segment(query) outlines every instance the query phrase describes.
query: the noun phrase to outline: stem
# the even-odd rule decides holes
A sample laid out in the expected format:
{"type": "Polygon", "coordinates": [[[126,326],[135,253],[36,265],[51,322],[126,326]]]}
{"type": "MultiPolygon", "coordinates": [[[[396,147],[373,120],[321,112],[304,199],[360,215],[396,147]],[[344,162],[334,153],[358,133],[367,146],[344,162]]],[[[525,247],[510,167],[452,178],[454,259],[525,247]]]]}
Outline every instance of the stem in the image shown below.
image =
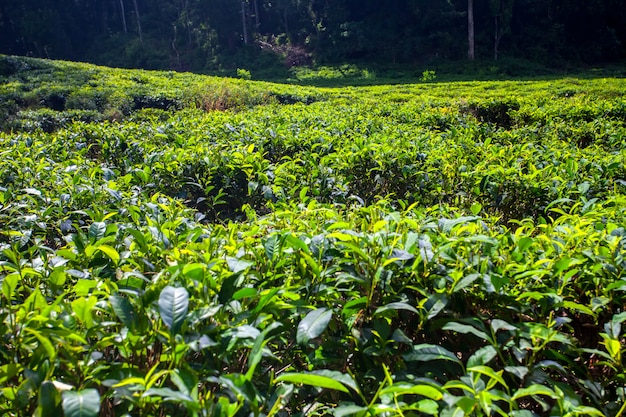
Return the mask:
{"type": "Polygon", "coordinates": [[[379,386],[375,394],[372,399],[368,405],[368,411],[371,415],[371,408],[373,407],[374,403],[378,398],[382,389],[386,386],[387,380],[387,376],[389,375],[387,366],[383,363],[383,369],[385,373],[386,377],[379,386]]]}
{"type": "Polygon", "coordinates": [[[267,415],[267,417],[272,417],[278,412],[281,407],[282,399],[284,398],[283,396],[279,396],[276,400],[274,404],[270,410],[267,415]]]}
{"type": "MultiPolygon", "coordinates": [[[[357,387],[359,388],[357,391],[357,393],[363,402],[363,404],[367,404],[368,402],[361,390],[360,387],[357,381],[357,387]]],[[[354,379],[355,383],[357,380],[356,376],[348,366],[347,370],[348,374],[354,379]]]]}
{"type": "Polygon", "coordinates": [[[174,334],[170,333],[170,345],[172,349],[172,357],[169,366],[168,365],[168,370],[174,370],[177,365],[176,352],[177,345],[176,338],[174,334]]]}

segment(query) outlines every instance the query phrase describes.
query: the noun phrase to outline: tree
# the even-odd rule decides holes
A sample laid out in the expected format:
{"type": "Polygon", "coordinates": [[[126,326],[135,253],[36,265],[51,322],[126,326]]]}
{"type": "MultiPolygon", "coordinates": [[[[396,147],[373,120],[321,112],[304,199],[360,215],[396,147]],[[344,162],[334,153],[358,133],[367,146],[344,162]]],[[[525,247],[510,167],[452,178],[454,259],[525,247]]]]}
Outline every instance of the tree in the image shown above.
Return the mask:
{"type": "Polygon", "coordinates": [[[241,11],[242,23],[243,35],[244,45],[248,45],[249,41],[248,40],[247,18],[247,4],[246,0],[242,0],[241,3],[241,11]]]}
{"type": "Polygon", "coordinates": [[[475,41],[474,18],[474,4],[473,0],[468,0],[468,7],[467,11],[468,21],[468,60],[475,60],[475,41]]]}
{"type": "Polygon", "coordinates": [[[127,26],[125,15],[125,9],[123,0],[119,0],[120,7],[124,33],[128,33],[127,26]]]}
{"type": "Polygon", "coordinates": [[[490,3],[492,14],[494,18],[494,60],[497,60],[499,55],[499,47],[501,40],[505,33],[507,33],[509,29],[512,16],[513,6],[514,0],[491,0],[490,3]]]}
{"type": "Polygon", "coordinates": [[[138,7],[137,0],[133,0],[134,4],[135,12],[139,38],[141,43],[143,43],[143,38],[142,34],[141,21],[138,7]]]}

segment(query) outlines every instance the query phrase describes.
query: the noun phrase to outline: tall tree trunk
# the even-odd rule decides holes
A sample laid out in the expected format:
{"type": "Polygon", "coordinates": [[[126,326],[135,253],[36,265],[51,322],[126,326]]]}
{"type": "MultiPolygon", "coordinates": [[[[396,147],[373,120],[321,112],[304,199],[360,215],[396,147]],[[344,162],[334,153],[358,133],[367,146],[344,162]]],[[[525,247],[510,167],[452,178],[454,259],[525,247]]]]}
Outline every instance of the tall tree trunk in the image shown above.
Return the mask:
{"type": "Polygon", "coordinates": [[[100,32],[102,34],[106,34],[107,32],[107,19],[108,15],[107,6],[108,1],[104,1],[101,3],[101,7],[99,13],[97,10],[95,11],[96,15],[100,14],[100,25],[101,23],[100,32]]]}
{"type": "Polygon", "coordinates": [[[468,60],[474,60],[475,56],[475,48],[474,25],[474,9],[473,0],[468,0],[468,60]]]}
{"type": "Polygon", "coordinates": [[[288,16],[287,12],[287,8],[284,8],[283,11],[284,24],[285,28],[285,33],[286,33],[289,40],[291,41],[291,37],[289,31],[288,16]]]}
{"type": "Polygon", "coordinates": [[[134,4],[135,11],[139,37],[140,41],[140,43],[143,43],[142,32],[140,18],[139,11],[138,7],[137,0],[133,0],[134,4]]]}
{"type": "Polygon", "coordinates": [[[120,5],[121,13],[122,20],[124,33],[127,33],[127,27],[125,14],[125,10],[123,0],[119,0],[120,5]]]}
{"type": "Polygon", "coordinates": [[[510,23],[511,16],[512,10],[512,2],[507,4],[506,11],[503,0],[498,1],[498,9],[495,14],[494,21],[495,26],[494,41],[494,60],[498,60],[499,54],[499,46],[500,42],[510,23]]]}
{"type": "Polygon", "coordinates": [[[501,37],[499,31],[499,17],[497,14],[495,17],[495,25],[494,46],[494,60],[498,61],[498,51],[500,39],[501,37]]]}
{"type": "Polygon", "coordinates": [[[241,3],[242,24],[243,30],[244,44],[248,46],[248,37],[247,26],[246,15],[245,4],[245,0],[242,0],[241,3]]]}
{"type": "Polygon", "coordinates": [[[257,31],[258,30],[260,26],[260,20],[259,13],[258,4],[257,0],[254,0],[253,4],[254,6],[255,23],[255,27],[257,31]]]}

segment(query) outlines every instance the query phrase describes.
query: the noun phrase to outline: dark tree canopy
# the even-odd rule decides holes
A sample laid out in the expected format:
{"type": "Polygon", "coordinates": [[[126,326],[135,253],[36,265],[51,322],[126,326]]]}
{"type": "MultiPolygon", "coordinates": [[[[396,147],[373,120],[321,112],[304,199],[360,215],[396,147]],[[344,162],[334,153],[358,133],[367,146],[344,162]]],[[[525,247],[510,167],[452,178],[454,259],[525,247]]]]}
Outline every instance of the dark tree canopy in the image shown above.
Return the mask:
{"type": "MultiPolygon", "coordinates": [[[[468,0],[264,0],[55,0],[0,0],[0,53],[85,61],[114,66],[201,71],[234,68],[241,66],[253,67],[334,63],[356,60],[408,64],[436,59],[465,59],[468,53],[468,0]]],[[[614,62],[626,58],[626,0],[473,0],[475,60],[491,60],[505,57],[520,58],[543,63],[561,62],[590,63],[614,62]]]]}

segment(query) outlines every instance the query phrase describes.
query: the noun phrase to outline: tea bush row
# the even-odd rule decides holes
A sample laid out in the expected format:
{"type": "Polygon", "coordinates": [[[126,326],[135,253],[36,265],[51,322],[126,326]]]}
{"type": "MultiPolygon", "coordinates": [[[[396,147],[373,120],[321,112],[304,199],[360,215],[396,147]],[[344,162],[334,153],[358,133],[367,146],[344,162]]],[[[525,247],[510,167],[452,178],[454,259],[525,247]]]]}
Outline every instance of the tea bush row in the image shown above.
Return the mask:
{"type": "MultiPolygon", "coordinates": [[[[66,110],[31,108],[9,108],[11,121],[0,135],[0,410],[4,415],[73,416],[117,415],[262,416],[306,415],[365,416],[542,416],[623,416],[626,401],[623,333],[626,253],[623,80],[565,80],[549,82],[454,83],[317,90],[239,82],[238,88],[255,93],[235,106],[214,106],[201,94],[162,109],[136,107],[108,120],[99,107],[70,118],[66,110]],[[284,101],[272,94],[303,98],[284,101]]],[[[169,99],[211,86],[220,101],[220,80],[188,75],[113,70],[66,63],[2,58],[18,66],[3,74],[2,97],[34,87],[43,98],[51,87],[75,92],[74,80],[104,80],[98,88],[127,99],[137,87],[169,99]]]]}

